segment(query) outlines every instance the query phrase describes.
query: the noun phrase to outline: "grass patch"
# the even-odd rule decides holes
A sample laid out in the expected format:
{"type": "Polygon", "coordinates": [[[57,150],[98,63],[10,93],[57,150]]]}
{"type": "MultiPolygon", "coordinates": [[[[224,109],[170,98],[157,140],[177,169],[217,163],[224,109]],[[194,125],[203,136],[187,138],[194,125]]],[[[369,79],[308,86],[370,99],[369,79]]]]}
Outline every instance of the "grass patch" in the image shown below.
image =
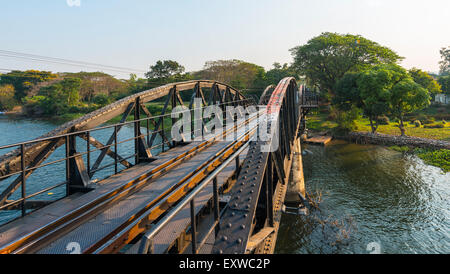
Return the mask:
{"type": "MultiPolygon", "coordinates": [[[[447,122],[442,128],[434,127],[436,128],[426,128],[421,125],[418,128],[413,122],[405,122],[406,135],[416,137],[440,140],[446,141],[450,141],[450,123],[447,122]]],[[[337,126],[336,122],[328,119],[328,113],[313,113],[307,116],[307,128],[312,131],[327,131],[334,130],[337,126]]],[[[392,135],[400,135],[401,133],[398,127],[398,123],[390,122],[386,125],[379,125],[377,132],[380,133],[392,135]]],[[[357,120],[356,119],[357,131],[362,131],[371,132],[370,121],[366,118],[361,118],[357,120]]],[[[443,123],[440,120],[439,124],[443,123]]]]}
{"type": "Polygon", "coordinates": [[[331,130],[337,127],[337,122],[333,121],[327,119],[328,115],[327,113],[316,113],[318,114],[307,115],[307,127],[309,130],[316,131],[326,131],[331,130]]]}
{"type": "MultiPolygon", "coordinates": [[[[450,141],[450,123],[445,123],[442,128],[426,128],[422,126],[418,127],[415,126],[413,122],[405,124],[406,135],[416,137],[432,139],[450,141]]],[[[400,135],[401,133],[398,127],[398,123],[391,122],[387,125],[380,125],[377,130],[378,133],[393,135],[400,135]]],[[[367,118],[363,118],[356,121],[358,127],[358,131],[371,131],[370,124],[367,118]]]]}
{"type": "Polygon", "coordinates": [[[389,147],[389,149],[400,152],[405,153],[410,151],[410,148],[407,146],[393,146],[389,147]]]}
{"type": "Polygon", "coordinates": [[[445,172],[450,172],[450,150],[446,149],[436,150],[430,150],[418,148],[414,150],[414,153],[426,163],[426,164],[435,166],[440,168],[445,172]]]}

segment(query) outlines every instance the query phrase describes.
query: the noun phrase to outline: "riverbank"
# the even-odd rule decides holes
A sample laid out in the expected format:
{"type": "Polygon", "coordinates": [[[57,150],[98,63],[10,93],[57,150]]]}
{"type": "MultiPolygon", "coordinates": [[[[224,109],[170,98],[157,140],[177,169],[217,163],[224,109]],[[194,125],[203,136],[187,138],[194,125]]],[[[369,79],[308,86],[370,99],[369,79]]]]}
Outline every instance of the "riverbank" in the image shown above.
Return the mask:
{"type": "Polygon", "coordinates": [[[369,132],[351,132],[346,136],[344,138],[352,142],[360,144],[373,144],[389,146],[404,146],[421,148],[440,149],[450,149],[450,142],[446,141],[424,138],[409,136],[401,136],[378,133],[373,134],[369,132]]]}
{"type": "Polygon", "coordinates": [[[326,135],[330,134],[333,138],[347,141],[352,143],[364,145],[368,144],[386,146],[393,150],[400,152],[414,154],[423,160],[426,164],[438,167],[445,173],[450,172],[450,142],[425,138],[406,136],[400,136],[377,133],[365,132],[351,132],[345,135],[332,134],[332,132],[322,132],[320,133],[311,134],[314,136],[326,135]]]}
{"type": "MultiPolygon", "coordinates": [[[[79,118],[90,113],[92,111],[86,112],[70,112],[59,115],[36,115],[38,114],[31,115],[24,112],[22,108],[17,109],[10,111],[4,112],[0,112],[0,115],[8,116],[14,119],[28,119],[44,121],[48,121],[57,124],[62,124],[79,118]]],[[[146,108],[154,115],[158,115],[162,110],[164,106],[164,102],[151,102],[145,104],[146,108]]],[[[112,124],[121,122],[122,115],[119,116],[115,117],[107,122],[112,124]]],[[[129,115],[127,118],[127,121],[133,121],[134,119],[133,115],[129,115]]],[[[171,108],[170,105],[167,109],[166,114],[171,112],[171,108]]]]}
{"type": "MultiPolygon", "coordinates": [[[[430,139],[450,142],[450,122],[441,123],[444,121],[436,120],[432,122],[432,118],[429,124],[425,124],[418,126],[411,122],[405,122],[405,128],[407,136],[430,139]],[[433,127],[434,124],[439,123],[443,124],[443,127],[433,127]]],[[[321,110],[317,113],[308,115],[307,120],[307,128],[311,131],[316,133],[319,132],[329,132],[329,134],[334,134],[338,126],[337,122],[331,119],[326,111],[321,110]]],[[[378,126],[377,133],[385,134],[393,136],[400,136],[400,131],[396,122],[388,122],[387,124],[378,126]]],[[[361,118],[355,121],[356,128],[355,132],[369,132],[371,131],[369,119],[361,118]]]]}

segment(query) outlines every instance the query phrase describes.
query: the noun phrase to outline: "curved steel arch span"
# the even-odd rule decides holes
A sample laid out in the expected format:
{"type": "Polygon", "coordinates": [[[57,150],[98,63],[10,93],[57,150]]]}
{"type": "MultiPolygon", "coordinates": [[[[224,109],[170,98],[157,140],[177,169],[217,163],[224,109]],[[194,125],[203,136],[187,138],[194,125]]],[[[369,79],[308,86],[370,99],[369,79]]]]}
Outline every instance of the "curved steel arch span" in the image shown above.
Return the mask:
{"type": "Polygon", "coordinates": [[[283,203],[291,168],[294,142],[297,138],[303,116],[301,109],[301,96],[304,90],[303,86],[298,88],[295,78],[288,77],[281,80],[275,88],[269,86],[261,97],[261,102],[267,102],[267,112],[268,126],[275,133],[268,141],[257,140],[250,143],[249,151],[240,171],[236,183],[230,192],[230,203],[224,211],[220,224],[220,228],[214,244],[213,253],[222,254],[241,254],[254,252],[259,253],[273,253],[276,236],[281,216],[281,207],[283,203]],[[263,147],[272,147],[274,151],[266,151],[263,147]],[[278,142],[274,147],[273,142],[278,142]]]}
{"type": "MultiPolygon", "coordinates": [[[[64,250],[68,238],[72,241],[83,241],[82,253],[121,253],[126,245],[132,245],[127,252],[154,253],[155,240],[159,233],[173,235],[168,238],[158,239],[166,244],[159,246],[159,252],[173,252],[184,253],[190,244],[193,253],[200,253],[208,240],[206,252],[231,254],[256,253],[273,253],[292,163],[299,160],[299,137],[306,114],[318,102],[309,100],[303,85],[298,88],[295,78],[286,77],[275,87],[267,87],[259,101],[267,106],[250,106],[257,111],[246,114],[245,119],[228,129],[229,124],[219,125],[227,130],[199,143],[195,142],[164,153],[154,163],[138,165],[122,173],[106,179],[118,183],[100,185],[80,200],[70,198],[47,208],[49,213],[55,210],[63,214],[47,214],[43,223],[28,223],[19,234],[16,227],[29,219],[25,218],[7,226],[0,242],[0,253],[15,253],[54,252],[64,250]],[[238,138],[230,142],[219,142],[219,135],[233,135],[240,134],[238,138]],[[183,211],[182,224],[170,225],[171,220],[183,211]],[[84,237],[99,226],[103,227],[95,237],[84,237]],[[104,221],[119,212],[121,217],[112,223],[104,221]],[[185,242],[188,224],[190,228],[191,240],[185,242]],[[227,174],[219,181],[219,173],[229,168],[227,174]],[[267,134],[268,130],[270,138],[257,138],[267,134]],[[79,240],[74,240],[73,235],[80,235],[79,240]]],[[[3,192],[0,197],[0,209],[13,210],[22,209],[22,215],[26,215],[27,202],[38,202],[28,200],[32,195],[4,204],[6,198],[20,185],[25,186],[26,178],[34,170],[33,163],[42,168],[40,160],[46,158],[59,143],[66,145],[66,183],[68,190],[80,191],[84,186],[82,177],[86,175],[88,182],[94,170],[82,172],[82,153],[76,152],[75,137],[82,138],[89,144],[96,146],[101,153],[93,167],[106,155],[115,159],[115,174],[118,162],[127,167],[127,158],[119,157],[117,147],[117,130],[126,123],[134,124],[134,138],[128,139],[135,141],[135,162],[152,160],[149,150],[156,134],[161,134],[163,144],[164,133],[158,133],[164,113],[168,106],[185,105],[178,91],[192,89],[190,109],[195,112],[199,104],[193,100],[198,97],[207,106],[201,87],[212,87],[208,102],[213,105],[216,100],[224,107],[230,105],[246,106],[250,103],[238,91],[211,81],[192,81],[172,84],[128,97],[89,115],[68,123],[41,139],[19,144],[21,150],[10,153],[9,158],[18,158],[20,163],[19,176],[10,186],[10,192],[3,192]],[[167,95],[162,114],[155,117],[150,114],[144,103],[167,95]],[[90,137],[89,132],[112,127],[115,131],[105,146],[90,137]],[[47,144],[31,164],[25,164],[26,152],[32,149],[35,142],[47,144]],[[134,121],[99,127],[97,126],[121,113],[123,122],[134,108],[134,121]],[[147,121],[147,135],[140,133],[140,121],[147,121]],[[150,135],[149,130],[150,119],[155,124],[150,135]],[[141,110],[150,118],[140,119],[141,110]]],[[[232,120],[238,121],[240,115],[236,113],[232,120]]],[[[194,136],[202,129],[189,132],[194,136]]],[[[172,140],[172,147],[178,144],[172,140]]],[[[198,119],[206,123],[204,117],[198,119]]]]}
{"type": "MultiPolygon", "coordinates": [[[[105,156],[115,157],[115,153],[109,149],[114,140],[112,135],[107,144],[103,144],[83,132],[97,127],[122,114],[121,124],[125,122],[127,118],[134,110],[135,120],[139,120],[141,109],[149,117],[154,116],[143,104],[168,96],[161,115],[164,115],[169,106],[184,105],[180,92],[193,91],[189,107],[192,108],[193,98],[200,98],[205,106],[217,103],[224,104],[247,105],[248,101],[243,94],[236,89],[226,84],[211,80],[194,80],[182,82],[172,83],[131,95],[65,124],[34,140],[24,143],[19,148],[0,156],[0,181],[14,175],[19,174],[19,177],[0,194],[0,206],[5,203],[7,198],[19,187],[23,177],[27,178],[39,166],[59,147],[70,141],[74,133],[80,133],[80,135],[74,135],[89,141],[94,146],[103,150],[93,167],[97,168],[105,156]],[[205,98],[203,88],[210,88],[209,98],[205,98]],[[28,171],[20,173],[24,170],[28,171]]],[[[138,139],[141,149],[150,157],[149,151],[145,152],[151,144],[146,144],[138,139]]],[[[155,128],[154,131],[158,131],[162,119],[151,120],[155,128]]],[[[120,163],[128,168],[132,165],[119,156],[120,163]]],[[[151,142],[153,142],[157,134],[167,140],[163,133],[153,133],[151,142]]],[[[18,147],[18,144],[2,147],[3,149],[18,147]]],[[[140,136],[140,126],[138,126],[135,133],[140,136]]],[[[70,149],[74,150],[74,145],[70,149]]]]}

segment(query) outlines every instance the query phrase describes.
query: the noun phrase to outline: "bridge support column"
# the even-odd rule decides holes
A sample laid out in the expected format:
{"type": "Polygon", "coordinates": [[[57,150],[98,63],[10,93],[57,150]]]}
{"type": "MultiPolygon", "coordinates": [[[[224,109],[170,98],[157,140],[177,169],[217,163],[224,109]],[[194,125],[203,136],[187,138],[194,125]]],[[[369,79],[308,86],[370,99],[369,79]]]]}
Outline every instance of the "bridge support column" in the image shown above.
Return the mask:
{"type": "Polygon", "coordinates": [[[285,202],[290,203],[298,203],[303,201],[298,194],[300,193],[304,199],[306,196],[306,192],[303,171],[302,156],[301,151],[300,138],[296,138],[294,142],[293,160],[292,167],[292,178],[290,178],[286,195],[285,202]]]}

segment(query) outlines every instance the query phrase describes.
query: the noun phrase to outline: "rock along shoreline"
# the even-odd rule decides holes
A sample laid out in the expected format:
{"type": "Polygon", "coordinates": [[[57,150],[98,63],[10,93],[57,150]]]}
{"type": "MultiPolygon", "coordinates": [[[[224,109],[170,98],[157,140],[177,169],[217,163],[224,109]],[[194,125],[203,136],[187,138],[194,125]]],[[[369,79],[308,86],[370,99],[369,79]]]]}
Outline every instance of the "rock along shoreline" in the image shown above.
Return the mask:
{"type": "Polygon", "coordinates": [[[359,144],[393,145],[402,146],[418,147],[422,148],[443,149],[450,149],[450,142],[446,141],[415,137],[407,136],[400,136],[392,135],[377,133],[374,134],[369,132],[350,132],[347,136],[343,137],[335,137],[338,139],[345,139],[352,142],[359,144]]]}

